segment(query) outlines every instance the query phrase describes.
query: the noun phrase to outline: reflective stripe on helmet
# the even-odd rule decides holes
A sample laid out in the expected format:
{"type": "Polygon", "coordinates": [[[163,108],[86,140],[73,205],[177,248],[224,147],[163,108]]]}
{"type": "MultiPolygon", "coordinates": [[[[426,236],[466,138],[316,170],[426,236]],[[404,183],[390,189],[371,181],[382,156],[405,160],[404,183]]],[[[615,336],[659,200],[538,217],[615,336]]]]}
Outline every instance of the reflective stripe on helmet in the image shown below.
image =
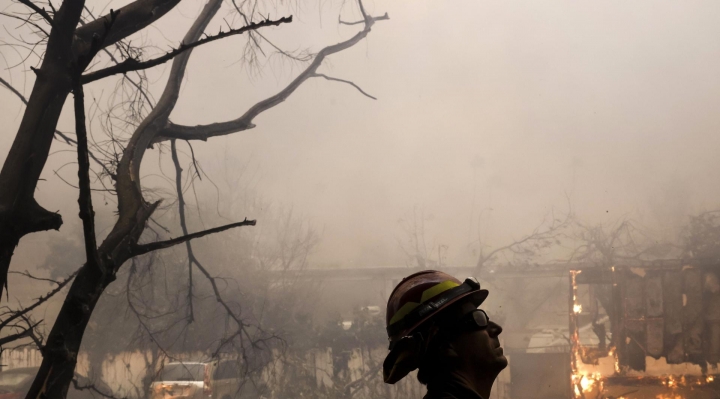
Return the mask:
{"type": "Polygon", "coordinates": [[[427,301],[442,293],[459,285],[453,281],[447,280],[436,285],[424,291],[422,294],[420,303],[414,302],[407,302],[399,309],[390,321],[389,325],[392,325],[399,321],[416,308],[427,301]]]}

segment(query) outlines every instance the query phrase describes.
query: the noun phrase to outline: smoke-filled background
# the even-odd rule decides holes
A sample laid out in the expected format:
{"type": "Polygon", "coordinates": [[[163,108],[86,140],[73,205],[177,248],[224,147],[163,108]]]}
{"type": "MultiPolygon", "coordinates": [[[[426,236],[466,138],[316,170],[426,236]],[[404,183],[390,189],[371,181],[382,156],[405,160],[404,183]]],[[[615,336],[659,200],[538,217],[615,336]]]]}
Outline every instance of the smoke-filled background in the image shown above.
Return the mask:
{"type": "MultiPolygon", "coordinates": [[[[681,246],[692,216],[716,209],[720,202],[718,112],[720,104],[720,4],[709,1],[686,2],[648,1],[575,2],[398,0],[366,2],[367,13],[391,17],[376,24],[365,41],[328,59],[319,71],[352,82],[377,99],[370,99],[349,85],[317,78],[309,80],[283,103],[258,117],[252,130],[192,143],[193,154],[204,175],[185,186],[190,231],[246,218],[257,219],[257,226],[194,241],[197,254],[214,275],[231,275],[237,282],[226,293],[235,299],[248,297],[252,308],[265,310],[263,301],[281,306],[283,296],[267,296],[278,284],[263,271],[377,268],[475,268],[484,254],[539,231],[546,231],[572,217],[561,241],[553,236],[528,252],[501,252],[492,259],[494,269],[513,262],[555,263],[572,259],[591,226],[615,227],[630,219],[645,243],[669,242],[681,246]],[[267,283],[268,291],[255,292],[258,279],[267,283]]],[[[171,121],[192,126],[231,119],[252,105],[286,86],[305,66],[271,50],[250,61],[243,50],[248,38],[237,36],[195,49],[171,121]]],[[[77,216],[77,169],[75,151],[56,140],[35,195],[41,205],[65,216],[62,229],[25,236],[16,250],[11,269],[62,278],[83,263],[82,226],[77,216]]],[[[292,14],[294,22],[261,31],[281,49],[312,52],[351,36],[360,28],[337,24],[339,14],[345,21],[362,18],[354,2],[298,2],[265,8],[272,18],[292,14]]],[[[167,145],[150,149],[142,165],[143,184],[153,198],[164,199],[157,221],[170,232],[151,224],[160,235],[179,236],[172,165],[167,145]]],[[[151,44],[148,55],[177,45],[204,4],[185,0],[133,41],[151,44]]],[[[116,80],[87,85],[88,120],[92,137],[104,137],[108,113],[116,97],[116,80]]],[[[8,89],[0,91],[0,161],[6,158],[25,107],[8,89]]],[[[167,301],[166,307],[181,308],[185,270],[156,277],[166,285],[162,301],[147,293],[142,304],[167,301]]],[[[105,237],[114,222],[117,204],[110,192],[94,193],[98,237],[105,237]]],[[[10,276],[9,303],[29,302],[52,287],[10,276]]],[[[315,304],[335,301],[296,294],[309,301],[288,312],[315,320],[350,319],[315,304]]],[[[35,77],[24,67],[3,70],[2,76],[27,97],[35,77]]],[[[170,69],[168,63],[148,71],[149,93],[159,97],[170,69]]],[[[155,263],[183,265],[183,247],[156,254],[155,263]]],[[[359,299],[350,306],[380,306],[382,320],[389,281],[369,302],[359,299]]],[[[87,6],[99,15],[129,2],[93,0],[87,6]]],[[[223,27],[234,9],[228,2],[209,26],[210,33],[223,27]]],[[[57,126],[62,132],[75,130],[70,100],[57,126]]],[[[195,170],[187,143],[178,141],[183,167],[189,175],[195,170]]],[[[19,54],[3,50],[2,66],[8,68],[22,61],[19,54]]],[[[7,42],[21,31],[9,19],[0,38],[7,42]]],[[[42,318],[49,324],[63,298],[56,297],[42,318]]],[[[108,291],[122,301],[123,283],[121,277],[108,291]]],[[[310,282],[293,284],[293,290],[317,292],[310,282]]],[[[210,341],[187,349],[201,351],[212,345],[210,341]]],[[[5,11],[19,5],[5,3],[5,11]]]]}
{"type": "MultiPolygon", "coordinates": [[[[482,218],[487,241],[499,244],[534,227],[550,208],[566,209],[568,197],[576,214],[597,223],[630,215],[670,233],[690,214],[716,206],[717,124],[719,46],[715,41],[719,8],[712,2],[680,3],[611,2],[602,4],[497,2],[398,2],[367,4],[370,10],[391,15],[391,21],[377,25],[367,41],[332,59],[325,71],[355,82],[379,99],[373,102],[350,87],[321,80],[310,81],[281,106],[262,116],[257,129],[195,145],[199,160],[208,172],[235,174],[241,164],[253,186],[269,202],[291,206],[324,232],[313,261],[337,266],[392,265],[404,262],[397,245],[398,221],[419,208],[431,241],[449,246],[449,263],[468,263],[465,245],[477,239],[477,219],[482,218]]],[[[252,103],[279,89],[294,76],[292,67],[268,60],[262,75],[249,78],[241,60],[240,39],[232,38],[229,45],[214,43],[195,52],[173,122],[198,124],[231,118],[252,103]]],[[[354,32],[351,27],[335,26],[339,4],[317,4],[299,3],[295,22],[267,33],[286,48],[320,48],[354,32]]],[[[75,214],[74,191],[55,178],[53,172],[73,154],[53,155],[37,192],[42,204],[56,198],[51,208],[75,214]]],[[[153,31],[167,47],[178,42],[202,3],[183,3],[153,31]]],[[[8,92],[3,92],[1,148],[9,148],[23,105],[8,92]]],[[[19,250],[21,256],[35,254],[50,233],[29,237],[19,250]]],[[[14,81],[27,90],[33,77],[17,74],[14,81]]],[[[167,65],[151,72],[160,88],[167,65]]],[[[59,127],[73,130],[70,111],[59,127]]],[[[102,84],[90,88],[102,104],[102,84]]],[[[68,221],[63,235],[80,231],[68,221]]],[[[113,212],[113,206],[99,204],[98,212],[113,212]]],[[[63,174],[75,177],[70,165],[63,174]]],[[[212,198],[211,187],[202,187],[212,198]]]]}

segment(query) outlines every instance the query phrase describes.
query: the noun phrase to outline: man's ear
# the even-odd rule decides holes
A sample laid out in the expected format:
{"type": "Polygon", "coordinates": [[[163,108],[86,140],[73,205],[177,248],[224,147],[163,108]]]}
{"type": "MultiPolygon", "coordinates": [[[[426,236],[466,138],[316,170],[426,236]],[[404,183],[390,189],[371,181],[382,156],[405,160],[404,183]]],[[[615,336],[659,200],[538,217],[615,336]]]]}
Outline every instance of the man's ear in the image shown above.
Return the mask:
{"type": "Polygon", "coordinates": [[[446,359],[453,360],[461,358],[461,350],[457,348],[457,344],[454,338],[450,337],[446,337],[446,338],[442,340],[442,344],[440,348],[439,347],[439,351],[446,359]]]}
{"type": "Polygon", "coordinates": [[[440,336],[439,338],[440,328],[436,325],[432,325],[427,331],[427,337],[424,341],[423,356],[429,352],[437,349],[440,343],[439,342],[440,336]]]}
{"type": "Polygon", "coordinates": [[[450,341],[445,341],[443,347],[439,349],[442,351],[443,355],[444,355],[449,358],[455,359],[460,357],[459,353],[458,352],[455,347],[454,343],[450,341]]]}

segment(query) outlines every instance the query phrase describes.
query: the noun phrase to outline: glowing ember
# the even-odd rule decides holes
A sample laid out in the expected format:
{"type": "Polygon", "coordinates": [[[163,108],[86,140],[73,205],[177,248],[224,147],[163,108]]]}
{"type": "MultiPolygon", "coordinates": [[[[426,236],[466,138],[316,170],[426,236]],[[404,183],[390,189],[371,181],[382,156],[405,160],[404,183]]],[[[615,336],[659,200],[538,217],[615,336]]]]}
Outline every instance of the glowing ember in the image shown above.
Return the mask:
{"type": "Polygon", "coordinates": [[[579,314],[582,312],[582,305],[580,304],[575,304],[574,303],[573,308],[574,313],[579,314]]]}
{"type": "Polygon", "coordinates": [[[672,388],[677,387],[677,383],[673,376],[669,376],[666,380],[662,381],[662,384],[670,388],[672,388]]]}

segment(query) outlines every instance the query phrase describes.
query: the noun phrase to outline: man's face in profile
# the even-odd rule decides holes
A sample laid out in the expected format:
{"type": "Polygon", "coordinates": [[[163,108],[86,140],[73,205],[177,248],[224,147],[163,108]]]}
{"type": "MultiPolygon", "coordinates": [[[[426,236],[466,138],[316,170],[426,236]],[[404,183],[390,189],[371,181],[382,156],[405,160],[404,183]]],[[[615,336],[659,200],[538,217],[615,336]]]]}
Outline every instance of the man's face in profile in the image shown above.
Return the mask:
{"type": "Polygon", "coordinates": [[[490,321],[487,328],[478,330],[469,331],[458,336],[454,345],[464,359],[465,357],[472,365],[485,371],[498,373],[509,365],[499,341],[499,335],[502,331],[502,328],[494,322],[490,321]]]}
{"type": "MultiPolygon", "coordinates": [[[[504,355],[503,349],[500,344],[499,335],[502,331],[502,327],[490,320],[486,328],[467,328],[458,334],[453,341],[453,346],[463,363],[470,367],[488,372],[498,373],[508,365],[507,359],[504,355]]],[[[467,317],[472,312],[476,309],[473,304],[468,302],[461,305],[458,310],[467,317]]]]}

